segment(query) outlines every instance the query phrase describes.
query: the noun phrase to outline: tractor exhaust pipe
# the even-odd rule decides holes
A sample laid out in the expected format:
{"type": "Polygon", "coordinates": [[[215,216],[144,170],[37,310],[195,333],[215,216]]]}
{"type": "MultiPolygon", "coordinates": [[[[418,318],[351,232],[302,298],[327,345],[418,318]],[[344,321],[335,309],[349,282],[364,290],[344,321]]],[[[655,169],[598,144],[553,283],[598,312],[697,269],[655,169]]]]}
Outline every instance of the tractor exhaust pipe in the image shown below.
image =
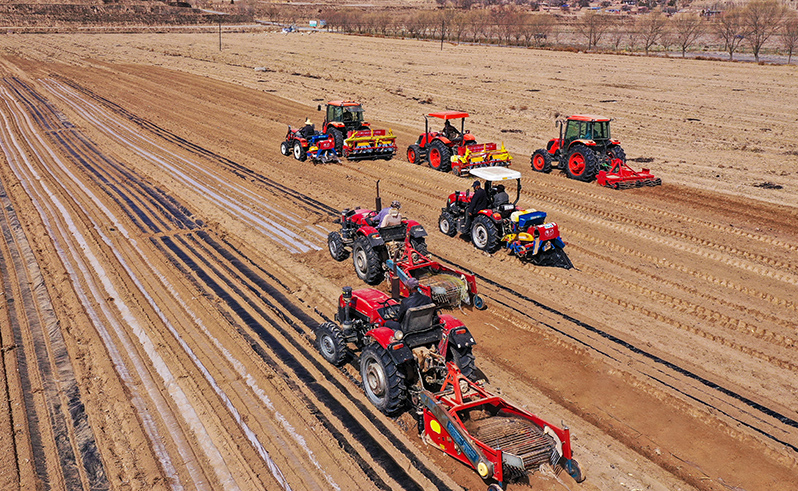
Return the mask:
{"type": "Polygon", "coordinates": [[[344,330],[351,328],[352,321],[351,320],[350,308],[352,299],[352,287],[348,286],[344,286],[342,290],[342,297],[344,301],[344,313],[343,326],[344,330]]]}
{"type": "Polygon", "coordinates": [[[375,210],[379,212],[382,208],[382,203],[380,195],[380,190],[379,186],[380,180],[376,180],[376,197],[375,204],[376,206],[375,210]]]}

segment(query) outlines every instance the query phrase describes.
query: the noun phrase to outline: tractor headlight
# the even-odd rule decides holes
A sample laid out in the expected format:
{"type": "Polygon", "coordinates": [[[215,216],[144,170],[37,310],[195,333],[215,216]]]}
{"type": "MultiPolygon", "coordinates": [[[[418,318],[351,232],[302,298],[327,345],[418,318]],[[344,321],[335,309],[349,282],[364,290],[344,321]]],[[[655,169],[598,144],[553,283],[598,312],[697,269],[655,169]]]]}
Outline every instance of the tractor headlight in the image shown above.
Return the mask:
{"type": "Polygon", "coordinates": [[[398,341],[402,339],[403,339],[403,332],[400,330],[396,330],[394,333],[394,338],[398,341]]]}

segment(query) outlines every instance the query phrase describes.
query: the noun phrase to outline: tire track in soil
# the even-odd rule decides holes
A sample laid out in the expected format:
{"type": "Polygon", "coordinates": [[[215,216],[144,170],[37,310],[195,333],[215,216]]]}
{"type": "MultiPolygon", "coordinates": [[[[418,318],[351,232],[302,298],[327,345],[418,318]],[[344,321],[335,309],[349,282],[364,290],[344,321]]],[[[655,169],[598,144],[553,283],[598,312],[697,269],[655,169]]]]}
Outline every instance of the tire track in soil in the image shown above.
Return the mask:
{"type": "MultiPolygon", "coordinates": [[[[772,417],[791,427],[795,427],[796,422],[790,418],[778,413],[739,394],[664,359],[651,354],[637,347],[567,315],[530,298],[523,298],[526,302],[537,307],[560,316],[572,324],[582,329],[599,335],[607,339],[613,344],[631,353],[641,354],[650,360],[686,377],[696,381],[707,387],[742,403],[765,415],[772,417]]],[[[480,276],[482,280],[508,295],[517,295],[512,289],[486,277],[480,276]]],[[[739,423],[749,428],[789,447],[796,448],[788,443],[784,443],[766,431],[744,422],[739,423]]],[[[332,218],[337,217],[338,211],[328,205],[315,206],[318,213],[326,214],[332,218]]],[[[294,198],[303,194],[282,186],[276,190],[294,198]]],[[[231,161],[206,150],[200,152],[221,163],[231,161]]],[[[234,164],[238,172],[244,172],[250,177],[258,177],[258,173],[247,170],[239,164],[234,164]]],[[[711,404],[686,393],[687,397],[705,406],[715,407],[711,404]]],[[[302,201],[308,206],[314,207],[312,198],[307,197],[302,201]]],[[[767,295],[742,289],[752,295],[767,298],[767,295]]],[[[660,383],[680,393],[680,388],[670,386],[664,382],[660,383]]],[[[785,301],[778,299],[769,300],[782,305],[785,301]]],[[[468,269],[451,262],[456,267],[466,270],[468,269]]],[[[85,89],[79,89],[85,93],[92,94],[85,89]]],[[[78,88],[77,84],[69,83],[73,87],[78,88]]],[[[172,140],[177,142],[181,140],[179,137],[172,140]]],[[[159,134],[167,131],[159,129],[159,134]]],[[[581,345],[585,341],[577,340],[581,345]]],[[[517,310],[509,305],[510,310],[517,310]]],[[[432,197],[432,193],[426,193],[432,197]]],[[[557,330],[553,326],[548,327],[557,330]]],[[[416,182],[421,183],[419,178],[416,182]]],[[[415,182],[411,177],[410,181],[415,182]]],[[[588,342],[587,346],[592,347],[588,342]]],[[[735,419],[731,414],[730,418],[735,419]]]]}
{"type": "MultiPolygon", "coordinates": [[[[40,482],[47,488],[60,486],[61,481],[68,489],[88,489],[99,490],[108,489],[109,485],[93,432],[87,417],[69,354],[38,264],[13,207],[2,183],[0,183],[0,197],[4,210],[0,224],[9,258],[0,258],[4,290],[14,337],[31,442],[35,458],[34,463],[40,482]],[[47,463],[52,457],[48,454],[39,425],[49,421],[62,476],[49,476],[47,463]],[[40,415],[34,397],[41,387],[47,411],[40,415]],[[12,286],[11,277],[17,278],[17,284],[12,286]],[[19,298],[14,297],[12,292],[18,292],[19,298]]],[[[14,155],[6,145],[5,135],[0,142],[7,159],[11,161],[14,155]]],[[[8,129],[8,122],[4,113],[3,118],[8,129]]]]}
{"type": "MultiPolygon", "coordinates": [[[[336,408],[335,397],[319,384],[302,363],[308,361],[343,393],[348,395],[349,399],[386,438],[391,439],[391,431],[380,423],[373,411],[360,402],[331,377],[327,367],[311,356],[306,346],[296,342],[292,333],[284,331],[265,311],[242,292],[238,285],[240,278],[228,280],[223,288],[182,250],[175,245],[178,240],[191,251],[201,250],[200,243],[190,246],[177,234],[151,239],[158,248],[165,252],[165,256],[189,278],[200,277],[204,281],[195,285],[217,298],[221,298],[247,327],[261,338],[277,356],[281,364],[288,364],[292,373],[287,372],[265,351],[256,349],[259,355],[290,384],[297,378],[314,391],[314,395],[325,407],[336,408]],[[226,289],[236,292],[238,297],[249,303],[272,328],[278,330],[291,345],[302,353],[308,359],[299,361],[267,330],[263,328],[261,322],[249,315],[240,303],[226,289]]],[[[410,489],[421,489],[399,464],[387,453],[376,451],[382,447],[373,439],[369,431],[359,423],[357,417],[340,406],[341,410],[333,411],[338,419],[364,448],[370,449],[370,458],[376,459],[387,474],[410,489]]],[[[115,200],[132,220],[143,226],[146,221],[140,216],[141,208],[133,204],[126,189],[130,185],[139,184],[142,179],[129,170],[122,171],[123,165],[103,156],[103,160],[123,175],[123,179],[113,178],[107,172],[101,176],[95,167],[87,166],[96,183],[110,195],[118,193],[115,200]]],[[[277,298],[280,308],[271,303],[270,308],[305,337],[318,322],[307,315],[297,306],[250,269],[245,269],[246,277],[258,285],[260,301],[265,301],[263,291],[277,298]],[[305,333],[287,316],[286,312],[298,318],[306,328],[305,333]]],[[[414,452],[399,442],[394,442],[402,454],[410,459],[411,463],[439,489],[451,489],[415,456],[414,452]]],[[[349,445],[348,450],[368,476],[382,489],[390,489],[387,485],[349,445]]],[[[237,262],[236,269],[244,268],[243,264],[202,231],[201,236],[205,242],[209,242],[224,260],[237,262]]],[[[312,411],[318,402],[306,401],[307,406],[328,430],[339,438],[342,443],[346,441],[329,421],[318,411],[312,411]]],[[[220,271],[208,259],[202,258],[205,269],[211,269],[217,277],[220,271]]],[[[87,163],[85,155],[80,155],[73,149],[71,153],[82,165],[87,163]]],[[[248,344],[254,348],[258,345],[246,331],[238,331],[249,340],[248,344]]],[[[176,216],[178,223],[193,223],[192,217],[176,216]]],[[[154,229],[145,231],[149,234],[157,235],[161,230],[154,229]]],[[[142,186],[146,192],[155,193],[155,188],[142,186]]],[[[149,197],[153,201],[164,201],[153,197],[149,197]]],[[[237,325],[236,319],[231,319],[233,325],[237,325]]]]}
{"type": "MultiPolygon", "coordinates": [[[[121,379],[142,422],[148,438],[170,485],[175,489],[182,489],[182,485],[160,434],[152,411],[139,390],[139,386],[143,387],[143,392],[149,395],[155,411],[164,423],[182,457],[187,457],[187,467],[197,489],[208,489],[202,480],[205,476],[202,470],[195,468],[194,457],[181,433],[175,430],[179,426],[171,410],[133,346],[133,342],[127,337],[121,324],[111,312],[117,308],[108,304],[108,297],[99,292],[103,287],[93,283],[94,279],[90,277],[90,271],[95,265],[96,257],[85,258],[78,251],[83,250],[86,243],[82,235],[77,231],[68,211],[47,187],[39,189],[32,185],[39,182],[39,175],[34,169],[25,152],[12,133],[8,133],[16,151],[9,160],[14,171],[43,221],[48,234],[52,239],[64,238],[63,242],[55,240],[55,247],[81,303],[109,354],[115,370],[121,379]],[[127,356],[133,366],[133,372],[127,368],[124,356],[127,356]],[[118,347],[113,335],[117,336],[122,349],[118,347]],[[81,278],[88,282],[85,288],[81,282],[81,278]],[[139,378],[135,379],[131,374],[136,373],[139,378]]],[[[12,114],[18,127],[22,129],[19,114],[25,121],[27,128],[53,161],[63,165],[61,161],[44,142],[20,105],[12,114]]],[[[31,139],[23,134],[23,138],[33,153],[37,162],[43,163],[47,160],[33,145],[31,139]]],[[[11,96],[4,89],[0,89],[8,102],[11,96]]],[[[6,120],[6,129],[11,128],[6,120]]]]}

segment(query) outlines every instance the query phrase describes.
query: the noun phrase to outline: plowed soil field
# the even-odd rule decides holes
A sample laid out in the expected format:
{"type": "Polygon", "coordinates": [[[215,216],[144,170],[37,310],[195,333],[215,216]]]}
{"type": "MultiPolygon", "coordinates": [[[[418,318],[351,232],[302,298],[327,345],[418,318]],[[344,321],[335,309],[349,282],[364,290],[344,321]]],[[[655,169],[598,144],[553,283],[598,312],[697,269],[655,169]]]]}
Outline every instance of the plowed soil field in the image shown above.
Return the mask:
{"type": "Polygon", "coordinates": [[[491,390],[554,423],[571,427],[574,453],[588,479],[578,485],[562,470],[542,470],[507,489],[795,490],[798,479],[798,208],[798,87],[795,67],[511,49],[324,34],[224,33],[220,52],[217,34],[7,35],[0,37],[0,272],[3,300],[0,304],[0,489],[485,489],[476,473],[418,438],[414,414],[385,417],[363,395],[356,359],[335,369],[316,350],[314,328],[333,316],[342,285],[363,286],[349,261],[331,260],[325,240],[342,208],[373,206],[377,179],[384,201],[401,200],[403,213],[426,226],[428,248],[440,261],[475,273],[488,310],[454,309],[474,335],[477,367],[491,390]],[[503,254],[483,254],[462,237],[448,237],[437,231],[438,216],[448,194],[469,188],[470,180],[408,163],[403,152],[424,128],[423,114],[446,109],[469,111],[468,127],[480,142],[504,142],[523,177],[519,205],[544,211],[558,224],[574,269],[534,266],[503,254]],[[531,170],[528,156],[556,134],[555,118],[575,113],[608,115],[633,167],[649,167],[664,183],[657,187],[617,191],[531,170]],[[374,128],[392,128],[401,150],[394,160],[315,165],[279,153],[287,126],[323,119],[316,106],[335,99],[358,99],[374,128]]]}

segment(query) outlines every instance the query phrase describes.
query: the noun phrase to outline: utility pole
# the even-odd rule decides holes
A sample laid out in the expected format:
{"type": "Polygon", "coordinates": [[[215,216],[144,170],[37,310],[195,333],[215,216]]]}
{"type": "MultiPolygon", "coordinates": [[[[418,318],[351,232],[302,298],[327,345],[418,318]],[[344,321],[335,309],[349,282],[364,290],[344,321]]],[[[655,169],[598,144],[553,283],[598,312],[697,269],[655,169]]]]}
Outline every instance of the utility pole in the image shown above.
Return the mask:
{"type": "Polygon", "coordinates": [[[445,35],[445,20],[442,20],[442,24],[441,33],[442,33],[441,38],[441,47],[440,49],[442,52],[443,48],[444,41],[445,35]]]}
{"type": "Polygon", "coordinates": [[[221,17],[219,17],[219,51],[222,51],[222,32],[221,25],[222,25],[221,21],[221,17]]]}

